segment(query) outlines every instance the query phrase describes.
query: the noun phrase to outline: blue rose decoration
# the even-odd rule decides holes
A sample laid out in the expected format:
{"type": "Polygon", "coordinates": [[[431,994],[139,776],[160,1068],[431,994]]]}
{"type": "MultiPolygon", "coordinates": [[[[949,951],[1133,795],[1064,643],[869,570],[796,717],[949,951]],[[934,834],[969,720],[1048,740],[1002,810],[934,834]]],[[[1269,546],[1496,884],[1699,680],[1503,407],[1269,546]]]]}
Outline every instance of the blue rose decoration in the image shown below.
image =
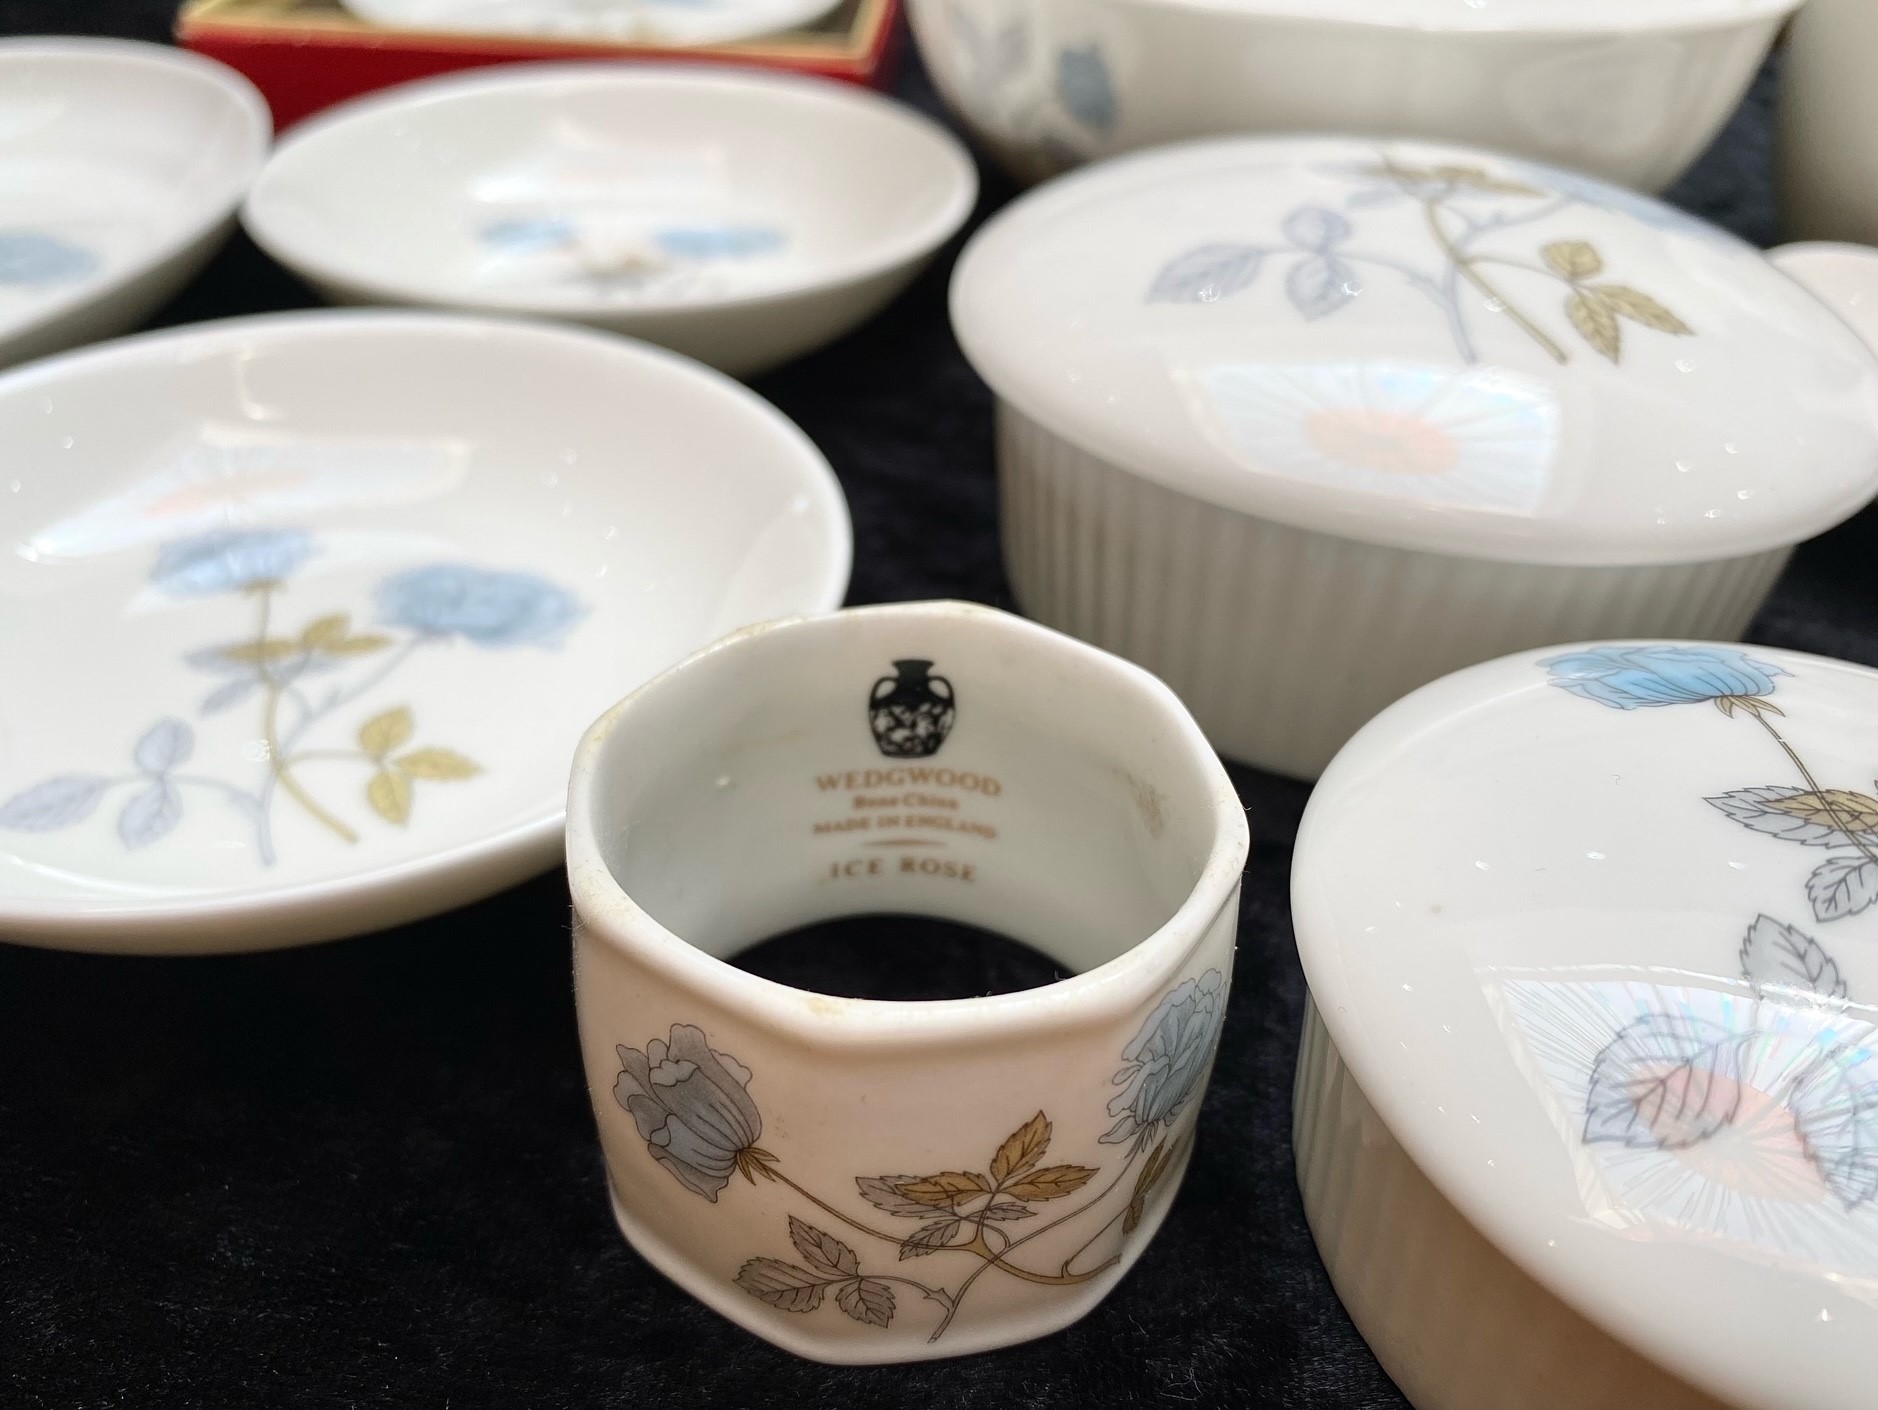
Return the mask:
{"type": "Polygon", "coordinates": [[[312,537],[303,529],[271,529],[263,530],[221,530],[163,545],[151,573],[151,580],[159,589],[178,597],[202,596],[275,584],[290,576],[314,553],[312,537]]]}
{"type": "Polygon", "coordinates": [[[1551,683],[1580,697],[1622,710],[1767,696],[1775,690],[1775,677],[1789,674],[1776,666],[1753,659],[1740,650],[1718,646],[1663,646],[1601,647],[1544,659],[1538,663],[1551,673],[1551,683]]]}
{"type": "Polygon", "coordinates": [[[1058,96],[1064,108],[1077,122],[1098,133],[1107,133],[1117,121],[1118,107],[1108,67],[1100,48],[1091,46],[1065,49],[1058,54],[1056,80],[1058,96]]]}
{"type": "Polygon", "coordinates": [[[622,1067],[614,1088],[615,1101],[631,1115],[651,1154],[690,1190],[715,1203],[719,1193],[749,1157],[762,1129],[761,1115],[746,1091],[753,1074],[727,1054],[713,1051],[699,1027],[674,1024],[667,1040],[652,1039],[644,1053],[621,1044],[615,1048],[622,1067]]]}
{"type": "Polygon", "coordinates": [[[579,602],[562,588],[534,574],[488,570],[466,565],[438,564],[396,574],[380,585],[375,600],[382,620],[430,636],[459,635],[484,648],[557,644],[565,631],[585,613],[579,602]]]}
{"type": "Polygon", "coordinates": [[[0,232],[0,284],[42,284],[80,278],[97,268],[97,259],[90,251],[46,235],[27,232],[0,232]]]}
{"type": "Polygon", "coordinates": [[[1138,1149],[1178,1115],[1199,1090],[1211,1062],[1224,1019],[1225,984],[1220,971],[1211,968],[1197,979],[1188,979],[1166,995],[1122,1054],[1125,1065],[1114,1075],[1114,1084],[1127,1089],[1110,1100],[1108,1111],[1117,1121],[1099,1141],[1113,1145],[1133,1141],[1138,1149]]]}

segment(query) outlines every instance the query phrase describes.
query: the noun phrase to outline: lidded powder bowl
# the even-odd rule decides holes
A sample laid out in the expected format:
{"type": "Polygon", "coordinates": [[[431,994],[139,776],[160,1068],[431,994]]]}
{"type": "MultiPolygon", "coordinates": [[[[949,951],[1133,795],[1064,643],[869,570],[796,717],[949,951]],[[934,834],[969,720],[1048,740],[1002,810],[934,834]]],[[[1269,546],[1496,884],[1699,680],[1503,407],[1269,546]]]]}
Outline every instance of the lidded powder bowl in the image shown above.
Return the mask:
{"type": "Polygon", "coordinates": [[[1321,778],[1300,828],[1293,869],[1293,918],[1310,993],[1296,1091],[1294,1142],[1306,1211],[1334,1283],[1382,1363],[1416,1405],[1571,1410],[1618,1406],[1857,1410],[1870,1405],[1878,1358],[1878,791],[1872,781],[1878,671],[1764,647],[1652,641],[1558,646],[1473,667],[1414,692],[1360,731],[1321,778]]]}
{"type": "Polygon", "coordinates": [[[1144,664],[1174,685],[1224,753],[1286,773],[1313,777],[1359,725],[1401,694],[1450,670],[1528,646],[1607,635],[1739,636],[1797,543],[1849,517],[1878,490],[1878,364],[1855,331],[1796,279],[1823,286],[1872,267],[1870,254],[1799,246],[1772,256],[1666,205],[1582,176],[1465,148],[1327,138],[1237,138],[1165,148],[1088,168],[1018,200],[976,235],[953,276],[952,319],[967,355],[997,395],[1006,559],[1017,598],[1032,616],[1144,664]]]}

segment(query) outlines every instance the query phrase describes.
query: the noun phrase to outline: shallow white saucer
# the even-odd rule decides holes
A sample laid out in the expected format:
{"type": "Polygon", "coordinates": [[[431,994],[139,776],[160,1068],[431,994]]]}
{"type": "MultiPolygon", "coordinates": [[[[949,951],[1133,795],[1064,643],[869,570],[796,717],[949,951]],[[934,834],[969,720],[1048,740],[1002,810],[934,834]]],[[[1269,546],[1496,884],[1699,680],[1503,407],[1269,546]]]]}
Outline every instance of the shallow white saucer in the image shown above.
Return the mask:
{"type": "Polygon", "coordinates": [[[0,366],[130,329],[164,303],[213,254],[232,227],[233,212],[265,158],[272,128],[267,107],[252,85],[229,67],[193,54],[154,44],[90,38],[0,39],[0,366]]]}
{"type": "Polygon", "coordinates": [[[657,349],[582,329],[435,314],[315,312],[232,320],[126,339],[0,375],[0,626],[9,683],[0,694],[0,937],[74,948],[167,954],[266,948],[377,929],[475,899],[553,864],[559,855],[567,773],[574,745],[594,717],[652,674],[729,631],[756,621],[839,605],[852,549],[845,503],[824,458],[777,410],[724,377],[657,349]]]}
{"type": "Polygon", "coordinates": [[[592,323],[659,342],[742,376],[818,347],[868,317],[899,291],[970,213],[978,187],[971,157],[945,130],[901,104],[850,84],[724,68],[588,63],[513,66],[422,81],[344,105],[298,128],[279,146],[244,205],[243,222],[261,246],[337,302],[400,303],[529,313],[592,323]]]}
{"type": "Polygon", "coordinates": [[[387,27],[647,42],[680,45],[722,43],[753,38],[807,25],[831,11],[840,0],[342,0],[346,8],[365,20],[387,27]]]}

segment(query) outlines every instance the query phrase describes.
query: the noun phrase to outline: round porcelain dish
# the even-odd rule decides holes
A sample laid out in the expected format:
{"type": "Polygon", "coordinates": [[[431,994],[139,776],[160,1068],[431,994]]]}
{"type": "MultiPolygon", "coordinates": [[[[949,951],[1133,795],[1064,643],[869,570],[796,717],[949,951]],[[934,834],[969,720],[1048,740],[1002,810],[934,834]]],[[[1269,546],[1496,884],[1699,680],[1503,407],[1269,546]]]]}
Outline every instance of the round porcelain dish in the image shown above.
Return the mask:
{"type": "Polygon", "coordinates": [[[840,0],[341,0],[346,9],[368,21],[386,27],[471,33],[495,33],[688,45],[714,44],[749,39],[811,24],[833,9],[840,0]]]}
{"type": "Polygon", "coordinates": [[[1196,143],[1116,160],[1060,180],[1010,206],[975,235],[954,272],[951,314],[964,351],[998,396],[1005,555],[1016,595],[1032,616],[1147,665],[1179,690],[1220,749],[1247,762],[1310,778],[1377,709],[1444,672],[1528,646],[1595,635],[1735,636],[1744,630],[1796,543],[1845,519],[1878,492],[1878,363],[1850,327],[1782,270],[1811,281],[1851,319],[1878,314],[1859,286],[1878,267],[1869,251],[1795,246],[1768,260],[1747,244],[1650,199],[1574,175],[1468,149],[1321,138],[1249,138],[1196,143]]]}
{"type": "Polygon", "coordinates": [[[829,81],[687,66],[582,64],[514,66],[416,83],[341,106],[299,128],[280,145],[243,209],[244,224],[260,245],[337,301],[418,303],[523,312],[586,322],[653,340],[738,375],[750,375],[819,346],[867,318],[899,291],[972,210],[976,172],[962,146],[935,124],[890,99],[829,81]]]}
{"type": "Polygon", "coordinates": [[[909,16],[924,59],[944,97],[1019,179],[1035,179],[1092,158],[1191,137],[1236,132],[1349,132],[1494,145],[1649,191],[1668,186],[1708,144],[1737,105],[1796,0],[909,0],[909,16]]]}
{"type": "Polygon", "coordinates": [[[1337,758],[1314,791],[1295,846],[1292,911],[1312,1000],[1298,1072],[1294,1138],[1307,1215],[1338,1290],[1385,1367],[1417,1406],[1557,1410],[1620,1406],[1864,1410],[1878,1366],[1878,812],[1871,782],[1878,671],[1789,652],[1686,642],[1556,647],[1471,668],[1420,690],[1377,717],[1337,758]]]}
{"type": "Polygon", "coordinates": [[[259,949],[382,928],[481,897],[553,864],[560,852],[566,765],[583,728],[607,702],[724,632],[770,617],[835,608],[845,592],[851,541],[844,501],[825,460],[780,413],[728,379],[661,351],[585,330],[428,314],[321,312],[240,319],[133,338],[19,369],[0,379],[0,538],[0,627],[11,685],[0,697],[0,937],[62,947],[157,954],[259,949]]]}
{"type": "Polygon", "coordinates": [[[123,332],[154,312],[208,260],[232,228],[234,211],[264,160],[272,130],[267,106],[248,80],[222,64],[165,46],[94,38],[0,39],[0,366],[123,332]]]}
{"type": "Polygon", "coordinates": [[[587,1075],[621,1230],[651,1263],[732,1321],[798,1354],[834,1363],[901,1362],[972,1353],[1052,1333],[1091,1311],[1142,1253],[1170,1207],[1195,1141],[1203,1093],[1225,1016],[1248,834],[1243,807],[1218,760],[1173,693],[1134,666],[1016,617],[968,603],[876,606],[758,628],[714,645],[651,683],[596,722],[576,755],[568,806],[568,869],[576,916],[575,987],[587,1075]],[[723,961],[770,934],[817,920],[866,912],[927,914],[996,930],[1035,945],[1070,976],[1023,992],[927,1002],[885,1002],[809,993],[748,974],[723,961]]]}

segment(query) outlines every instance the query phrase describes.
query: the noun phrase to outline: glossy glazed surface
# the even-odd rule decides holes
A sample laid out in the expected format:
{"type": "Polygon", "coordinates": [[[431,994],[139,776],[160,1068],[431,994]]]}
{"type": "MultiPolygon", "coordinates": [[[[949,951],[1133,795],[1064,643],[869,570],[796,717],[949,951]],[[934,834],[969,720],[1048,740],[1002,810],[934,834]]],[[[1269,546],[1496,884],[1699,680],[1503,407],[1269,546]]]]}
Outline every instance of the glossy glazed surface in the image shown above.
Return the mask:
{"type": "Polygon", "coordinates": [[[1475,151],[1407,142],[1248,138],[1189,144],[1105,164],[1026,197],[986,226],[968,248],[953,279],[953,321],[968,356],[1002,399],[1072,445],[1199,500],[1303,528],[1386,545],[1510,561],[1595,565],[1695,562],[1783,547],[1838,523],[1878,491],[1878,362],[1845,322],[1742,241],[1655,201],[1581,176],[1475,151]]]}
{"type": "Polygon", "coordinates": [[[781,614],[834,607],[844,592],[851,543],[843,500],[821,455],[768,404],[696,365],[603,334],[430,315],[364,313],[267,316],[150,335],[23,369],[0,381],[0,536],[0,622],[15,685],[0,700],[0,923],[9,938],[97,948],[162,951],[258,948],[386,925],[481,895],[551,863],[558,850],[567,759],[582,728],[606,702],[724,631],[781,614]]]}
{"type": "Polygon", "coordinates": [[[812,23],[833,8],[839,0],[341,0],[348,10],[374,23],[391,27],[469,32],[491,32],[676,44],[711,44],[751,38],[812,23]]]}
{"type": "Polygon", "coordinates": [[[247,80],[219,63],[164,47],[126,41],[64,38],[0,40],[0,364],[42,354],[126,328],[174,290],[213,249],[264,157],[272,128],[266,106],[247,80]]]}
{"type": "Polygon", "coordinates": [[[869,608],[759,628],[715,645],[649,684],[594,724],[576,758],[569,800],[568,872],[577,915],[576,991],[586,1069],[621,1229],[648,1260],[729,1319],[796,1353],[839,1364],[909,1361],[982,1351],[1054,1332],[1091,1310],[1141,1254],[1170,1206],[1196,1137],[1200,1104],[1224,1017],[1247,826],[1226,774],[1172,692],[1141,670],[1034,624],[972,604],[924,602],[869,608]],[[869,913],[934,915],[998,930],[1048,953],[1068,978],[1023,992],[931,1002],[864,1001],[794,990],[723,963],[760,938],[814,919],[869,913]]]}
{"type": "Polygon", "coordinates": [[[1794,0],[1322,0],[909,0],[909,17],[928,67],[948,101],[1014,175],[1032,181],[1094,158],[1205,134],[1258,132],[1343,132],[1490,144],[1650,191],[1663,189],[1696,157],[1735,108],[1794,0]]]}
{"type": "Polygon", "coordinates": [[[1343,1060],[1394,1136],[1451,1203],[1507,1256],[1606,1332],[1733,1406],[1854,1407],[1867,1401],[1878,1315],[1878,962],[1878,809],[1867,742],[1878,703],[1878,672],[1787,651],[1684,643],[1598,643],[1511,657],[1450,676],[1399,702],[1359,734],[1322,777],[1300,832],[1292,881],[1298,944],[1313,994],[1343,1060]]]}
{"type": "Polygon", "coordinates": [[[894,293],[969,213],[976,191],[975,170],[960,144],[934,124],[886,98],[833,82],[721,69],[586,64],[521,66],[425,81],[351,103],[294,132],[271,160],[243,210],[244,223],[260,244],[339,300],[409,302],[541,313],[633,332],[743,374],[843,331],[894,293]]]}

